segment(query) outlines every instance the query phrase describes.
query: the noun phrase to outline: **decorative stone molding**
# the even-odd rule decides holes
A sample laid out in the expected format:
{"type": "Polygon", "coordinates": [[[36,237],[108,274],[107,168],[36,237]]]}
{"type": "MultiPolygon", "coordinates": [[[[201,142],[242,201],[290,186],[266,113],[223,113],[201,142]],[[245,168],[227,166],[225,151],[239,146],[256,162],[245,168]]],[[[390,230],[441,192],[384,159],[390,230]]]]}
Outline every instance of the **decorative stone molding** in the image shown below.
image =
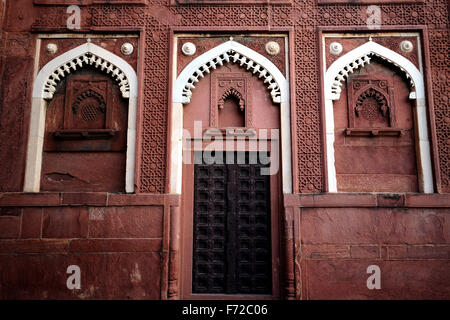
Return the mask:
{"type": "Polygon", "coordinates": [[[176,82],[174,93],[176,99],[183,103],[189,103],[192,95],[192,91],[195,87],[195,83],[199,82],[200,78],[204,77],[205,73],[210,73],[211,69],[214,70],[228,62],[235,63],[256,75],[265,83],[270,93],[274,103],[282,103],[282,94],[286,100],[288,98],[287,91],[286,81],[284,77],[281,73],[268,59],[254,51],[232,40],[218,46],[197,58],[187,67],[181,73],[176,82]],[[270,65],[270,70],[262,65],[270,65]],[[179,97],[180,91],[181,88],[181,97],[179,97]]]}
{"type": "Polygon", "coordinates": [[[412,51],[413,49],[413,45],[411,41],[405,40],[400,43],[400,48],[403,52],[407,53],[412,51]]]}
{"type": "MultiPolygon", "coordinates": [[[[202,54],[190,62],[181,72],[173,84],[171,130],[171,148],[170,189],[172,193],[181,194],[182,169],[183,139],[182,135],[183,129],[183,104],[190,103],[191,90],[204,72],[227,62],[225,58],[227,56],[231,62],[236,61],[232,57],[237,57],[236,63],[240,64],[263,80],[274,94],[271,100],[280,105],[281,149],[283,150],[282,163],[282,185],[283,193],[293,193],[292,168],[291,116],[289,86],[289,82],[275,64],[259,53],[235,41],[231,40],[217,46],[202,54]]],[[[245,101],[245,111],[252,109],[248,106],[252,99],[245,101]]],[[[246,113],[246,122],[251,124],[251,115],[246,113]]],[[[177,56],[174,55],[174,67],[176,71],[177,56]]],[[[210,109],[218,111],[218,107],[210,109]]],[[[213,78],[218,73],[212,73],[213,78]]]]}
{"type": "Polygon", "coordinates": [[[134,51],[134,45],[128,42],[126,43],[124,43],[121,48],[121,53],[126,56],[127,56],[131,55],[134,51]]]}
{"type": "Polygon", "coordinates": [[[374,88],[370,88],[360,94],[356,101],[356,105],[354,109],[357,117],[361,117],[369,121],[375,120],[381,116],[384,118],[387,118],[389,109],[389,105],[385,96],[374,88]],[[374,103],[368,103],[370,102],[376,102],[374,103]]]}
{"type": "Polygon", "coordinates": [[[91,65],[111,75],[119,85],[123,98],[129,98],[130,94],[130,86],[129,81],[123,71],[115,65],[100,57],[90,52],[85,52],[85,53],[61,65],[50,75],[45,83],[44,94],[44,99],[52,99],[59,81],[71,72],[83,67],[85,65],[91,65]]]}
{"type": "Polygon", "coordinates": [[[54,54],[56,53],[58,49],[57,45],[53,43],[49,43],[46,48],[46,49],[49,54],[54,54]]]}
{"type": "Polygon", "coordinates": [[[239,107],[240,111],[244,111],[245,103],[245,102],[240,92],[234,88],[232,86],[225,91],[221,97],[218,102],[218,105],[219,109],[223,109],[225,101],[230,97],[233,97],[237,99],[239,103],[239,107]]]}
{"type": "Polygon", "coordinates": [[[330,53],[337,56],[337,55],[341,54],[343,50],[343,46],[338,42],[332,42],[330,45],[329,50],[330,48],[330,53]]]}
{"type": "Polygon", "coordinates": [[[269,55],[275,55],[279,54],[280,50],[280,47],[278,43],[274,41],[271,41],[267,43],[265,47],[266,51],[269,55]]]}
{"type": "Polygon", "coordinates": [[[196,50],[196,45],[191,42],[187,42],[183,44],[182,49],[183,54],[185,54],[187,56],[191,56],[195,54],[196,50]]]}
{"type": "Polygon", "coordinates": [[[326,87],[327,93],[331,88],[331,93],[334,97],[333,100],[337,100],[340,96],[342,83],[346,80],[348,76],[356,70],[368,64],[370,64],[372,56],[376,56],[384,60],[398,68],[406,77],[409,81],[411,87],[414,88],[415,86],[412,75],[403,67],[397,61],[406,60],[412,65],[410,61],[389,49],[382,46],[372,41],[370,41],[350,52],[354,56],[350,61],[343,64],[341,59],[348,61],[347,54],[333,63],[333,69],[331,66],[328,70],[336,73],[336,76],[332,79],[330,78],[331,74],[327,72],[327,82],[331,80],[330,88],[326,87]],[[335,67],[339,65],[339,71],[335,67]],[[357,52],[361,52],[361,54],[357,54],[357,52]]]}
{"type": "Polygon", "coordinates": [[[244,113],[245,119],[245,127],[252,127],[252,98],[252,87],[250,83],[250,78],[253,76],[249,73],[224,73],[214,72],[211,76],[211,87],[210,127],[219,127],[219,112],[224,106],[226,99],[230,97],[234,97],[238,103],[240,110],[244,113]]]}

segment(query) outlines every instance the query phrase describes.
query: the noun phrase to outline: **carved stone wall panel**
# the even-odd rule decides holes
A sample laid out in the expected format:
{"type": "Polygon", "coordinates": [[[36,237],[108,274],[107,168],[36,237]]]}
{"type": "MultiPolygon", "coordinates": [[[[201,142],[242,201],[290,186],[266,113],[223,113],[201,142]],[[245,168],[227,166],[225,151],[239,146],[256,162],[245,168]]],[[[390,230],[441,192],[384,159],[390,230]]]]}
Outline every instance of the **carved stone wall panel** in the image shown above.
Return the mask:
{"type": "Polygon", "coordinates": [[[257,5],[243,5],[229,6],[219,5],[209,6],[204,5],[200,6],[176,6],[171,8],[171,10],[176,16],[176,25],[185,26],[215,26],[219,27],[228,26],[240,26],[244,27],[251,26],[267,26],[270,20],[269,16],[271,6],[257,5]]]}
{"type": "Polygon", "coordinates": [[[81,5],[102,4],[106,4],[110,5],[119,4],[146,4],[147,0],[34,0],[34,3],[38,5],[81,5]]]}
{"type": "MultiPolygon", "coordinates": [[[[417,37],[411,36],[391,35],[393,36],[374,36],[371,40],[403,56],[409,60],[420,70],[419,60],[418,55],[419,57],[418,49],[420,45],[420,42],[418,42],[417,37]],[[409,41],[413,44],[413,48],[411,52],[404,52],[400,49],[400,45],[402,41],[409,41]]],[[[340,57],[359,46],[365,43],[369,40],[369,37],[353,37],[349,38],[339,37],[336,38],[332,37],[327,37],[325,40],[325,47],[327,51],[326,58],[326,64],[327,68],[335,61],[340,57]],[[338,55],[329,54],[329,48],[332,42],[337,42],[341,44],[343,48],[342,52],[338,55]]]]}
{"type": "Polygon", "coordinates": [[[430,39],[430,58],[432,69],[433,100],[434,104],[436,132],[438,142],[439,162],[441,173],[442,192],[450,192],[450,109],[448,92],[450,84],[449,73],[450,75],[450,56],[449,52],[450,42],[449,38],[450,34],[449,30],[436,30],[429,33],[430,39]]]}
{"type": "Polygon", "coordinates": [[[30,107],[29,103],[31,94],[32,79],[30,71],[33,66],[33,59],[28,57],[17,57],[11,56],[4,59],[4,68],[1,80],[0,119],[0,161],[1,165],[0,176],[0,191],[21,191],[24,172],[24,164],[26,152],[26,143],[28,115],[30,107]]]}
{"type": "Polygon", "coordinates": [[[167,129],[168,87],[168,65],[169,59],[168,55],[169,35],[168,29],[160,24],[150,16],[147,21],[144,74],[144,102],[142,135],[141,139],[142,143],[142,153],[140,179],[140,192],[163,193],[165,189],[166,175],[167,129]]]}
{"type": "Polygon", "coordinates": [[[354,76],[349,78],[347,88],[349,128],[385,128],[396,127],[395,114],[395,107],[393,94],[394,88],[390,78],[385,78],[375,79],[369,76],[354,76]]]}
{"type": "Polygon", "coordinates": [[[296,114],[297,124],[295,127],[297,139],[298,177],[298,188],[300,192],[311,193],[322,191],[324,187],[322,170],[323,158],[321,145],[320,98],[319,93],[318,68],[314,67],[318,65],[316,33],[312,30],[312,26],[305,28],[297,28],[295,35],[295,49],[294,47],[296,81],[295,85],[296,95],[296,114]]]}
{"type": "MultiPolygon", "coordinates": [[[[95,44],[111,52],[125,60],[128,63],[137,71],[138,47],[138,37],[118,37],[114,38],[105,36],[94,35],[88,39],[91,43],[95,44]],[[133,53],[127,56],[121,52],[121,48],[124,43],[130,43],[133,45],[134,49],[133,53]]],[[[40,69],[57,56],[81,45],[86,43],[86,38],[73,38],[56,38],[42,39],[41,42],[40,58],[39,63],[39,69],[40,69]],[[47,46],[50,44],[55,44],[58,48],[56,53],[53,54],[47,51],[47,46]]]]}
{"type": "MultiPolygon", "coordinates": [[[[249,37],[247,36],[233,35],[233,40],[259,53],[276,65],[279,70],[286,76],[286,71],[285,62],[286,56],[284,48],[285,48],[285,37],[279,36],[255,36],[249,37]],[[271,41],[274,41],[279,45],[281,49],[279,53],[275,55],[268,54],[265,48],[266,44],[271,41]]],[[[231,39],[229,35],[227,36],[197,37],[183,37],[178,40],[178,52],[177,75],[193,60],[202,54],[215,47],[231,39]],[[197,50],[193,56],[187,56],[182,53],[182,49],[183,43],[191,42],[195,45],[197,50]]]]}
{"type": "Polygon", "coordinates": [[[87,67],[76,71],[60,82],[57,87],[53,98],[47,104],[46,121],[42,167],[41,190],[46,191],[103,191],[124,192],[124,182],[127,136],[127,100],[122,97],[119,87],[111,77],[92,67],[87,67]],[[112,178],[108,171],[114,173],[112,178]]]}
{"type": "MultiPolygon", "coordinates": [[[[243,4],[230,6],[224,5],[194,5],[168,6],[168,1],[148,0],[148,7],[156,10],[146,10],[145,6],[117,4],[95,4],[82,7],[82,29],[87,30],[92,27],[117,27],[144,26],[147,31],[147,47],[151,44],[154,48],[146,48],[151,57],[146,59],[144,81],[145,89],[143,121],[147,124],[156,123],[164,128],[159,132],[144,125],[143,132],[141,173],[146,172],[146,176],[141,178],[140,192],[149,192],[150,188],[156,192],[162,192],[165,178],[167,103],[167,86],[168,61],[167,57],[168,45],[161,39],[168,39],[168,26],[172,26],[220,27],[289,26],[295,27],[295,41],[296,111],[297,121],[296,132],[298,151],[298,189],[303,192],[319,192],[324,190],[322,167],[323,164],[319,99],[318,56],[316,26],[366,26],[367,16],[366,5],[338,4],[318,5],[317,0],[294,0],[292,6],[243,4]],[[152,144],[165,149],[156,151],[152,144]]],[[[447,81],[443,76],[443,71],[448,69],[448,59],[442,57],[448,50],[448,9],[446,0],[432,0],[418,3],[397,4],[389,3],[380,4],[383,25],[426,25],[430,31],[430,48],[437,137],[443,190],[450,190],[449,174],[446,112],[448,108],[445,91],[448,86],[447,81]]],[[[65,30],[66,22],[65,6],[43,5],[33,8],[34,18],[33,28],[49,30],[65,30]]],[[[23,17],[22,27],[19,23],[19,17],[9,17],[8,27],[26,28],[28,17],[23,17]]],[[[396,51],[417,64],[414,51],[408,54],[396,51]]],[[[382,43],[390,49],[395,43],[382,43]]]]}
{"type": "Polygon", "coordinates": [[[251,74],[247,73],[225,73],[219,74],[214,72],[211,77],[211,102],[210,127],[219,128],[219,113],[224,106],[224,98],[228,98],[230,94],[239,101],[240,111],[245,114],[245,127],[252,127],[252,98],[251,82],[250,80],[251,74]]]}

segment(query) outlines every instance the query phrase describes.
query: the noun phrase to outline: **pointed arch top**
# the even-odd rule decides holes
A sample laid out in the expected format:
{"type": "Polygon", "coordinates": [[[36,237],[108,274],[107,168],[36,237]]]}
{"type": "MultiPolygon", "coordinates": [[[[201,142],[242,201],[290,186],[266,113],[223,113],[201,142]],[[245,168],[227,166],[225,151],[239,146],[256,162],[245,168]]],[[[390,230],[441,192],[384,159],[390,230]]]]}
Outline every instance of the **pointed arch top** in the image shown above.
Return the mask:
{"type": "Polygon", "coordinates": [[[267,58],[253,50],[233,40],[228,41],[215,47],[199,56],[186,66],[175,81],[173,96],[173,102],[186,104],[190,102],[192,94],[191,90],[195,88],[195,83],[199,82],[200,78],[203,78],[205,73],[209,73],[211,69],[215,69],[227,62],[231,62],[236,63],[259,77],[267,86],[270,91],[273,102],[278,103],[287,102],[289,99],[289,93],[288,84],[286,79],[278,68],[267,58]]]}
{"type": "Polygon", "coordinates": [[[40,70],[34,83],[33,94],[34,98],[52,99],[58,82],[72,72],[87,65],[91,65],[105,72],[115,79],[119,86],[122,94],[123,98],[137,97],[138,88],[137,76],[135,70],[123,59],[109,51],[102,48],[92,43],[88,42],[68,51],[50,61],[40,70]]]}
{"type": "Polygon", "coordinates": [[[138,90],[138,83],[136,71],[123,59],[109,51],[89,42],[87,42],[56,57],[45,65],[39,72],[34,82],[27,155],[27,164],[24,182],[24,192],[40,192],[40,185],[46,114],[46,103],[44,99],[52,99],[58,82],[69,74],[86,65],[91,65],[105,72],[118,82],[123,97],[128,98],[128,120],[125,183],[125,192],[130,193],[134,192],[134,182],[136,138],[136,121],[138,90]]]}
{"type": "Polygon", "coordinates": [[[425,98],[425,94],[423,76],[413,63],[401,55],[373,41],[369,41],[347,53],[335,61],[328,69],[325,76],[325,99],[337,100],[340,98],[341,88],[342,84],[352,72],[369,63],[370,65],[371,57],[375,55],[399,68],[410,82],[411,90],[410,99],[421,99],[425,98]]]}

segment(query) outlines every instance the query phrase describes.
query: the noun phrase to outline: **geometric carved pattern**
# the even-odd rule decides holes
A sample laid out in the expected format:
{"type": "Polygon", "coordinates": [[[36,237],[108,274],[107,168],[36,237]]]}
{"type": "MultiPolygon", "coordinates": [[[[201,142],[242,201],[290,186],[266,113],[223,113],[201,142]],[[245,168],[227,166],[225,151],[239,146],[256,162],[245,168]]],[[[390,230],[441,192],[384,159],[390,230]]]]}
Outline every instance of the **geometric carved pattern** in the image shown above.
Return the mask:
{"type": "Polygon", "coordinates": [[[348,107],[349,129],[354,128],[384,128],[396,126],[394,100],[394,89],[393,84],[390,78],[370,76],[352,75],[347,82],[347,101],[348,107]]]}
{"type": "MultiPolygon", "coordinates": [[[[149,7],[161,9],[163,14],[156,14],[144,6],[110,5],[93,5],[82,8],[82,29],[88,30],[92,27],[107,28],[111,30],[122,27],[145,27],[144,98],[142,114],[142,149],[139,192],[164,192],[165,177],[167,108],[169,33],[169,26],[215,27],[218,31],[223,27],[266,27],[270,25],[274,27],[294,27],[294,56],[292,57],[295,74],[295,101],[296,123],[293,128],[297,141],[297,191],[302,192],[324,192],[320,107],[320,88],[318,67],[319,63],[316,26],[366,26],[367,14],[367,6],[350,4],[328,5],[317,5],[317,0],[294,0],[292,6],[274,5],[224,5],[170,6],[166,0],[147,0],[149,7]]],[[[430,56],[437,139],[441,177],[442,191],[450,192],[450,145],[448,141],[450,127],[448,98],[446,92],[449,85],[445,74],[450,73],[448,0],[430,0],[422,3],[400,4],[380,4],[382,26],[415,25],[426,25],[428,29],[429,41],[428,45],[430,56]]],[[[66,6],[41,6],[36,8],[37,12],[33,28],[56,32],[66,31],[67,21],[66,6]]]]}
{"type": "Polygon", "coordinates": [[[82,104],[85,99],[90,98],[94,98],[99,103],[96,105],[92,104],[84,105],[82,111],[81,110],[83,120],[87,121],[91,121],[95,120],[100,112],[105,114],[106,107],[106,103],[102,95],[94,91],[89,89],[90,90],[85,91],[78,95],[73,103],[72,108],[73,112],[77,115],[78,110],[82,104]]]}
{"type": "MultiPolygon", "coordinates": [[[[66,92],[64,116],[64,130],[84,129],[84,131],[92,129],[96,130],[101,129],[111,129],[112,125],[112,108],[113,110],[111,95],[110,80],[103,77],[89,77],[72,75],[66,82],[66,92]]],[[[60,131],[61,134],[65,133],[60,131]]]]}
{"type": "Polygon", "coordinates": [[[435,115],[436,133],[438,145],[439,161],[441,176],[441,184],[442,192],[450,193],[450,102],[448,92],[450,85],[450,80],[448,76],[450,73],[450,65],[449,42],[450,32],[447,30],[437,30],[429,33],[430,41],[430,59],[432,67],[432,72],[433,98],[435,115]]]}
{"type": "Polygon", "coordinates": [[[102,105],[89,104],[85,104],[87,105],[84,105],[81,111],[81,117],[84,121],[88,122],[92,122],[96,120],[100,115],[102,112],[103,114],[105,110],[100,106],[102,105]]]}
{"type": "Polygon", "coordinates": [[[356,103],[355,112],[357,117],[361,116],[363,118],[369,121],[375,121],[381,117],[386,118],[388,110],[388,104],[386,99],[384,95],[372,88],[370,88],[362,93],[358,98],[356,103]]]}

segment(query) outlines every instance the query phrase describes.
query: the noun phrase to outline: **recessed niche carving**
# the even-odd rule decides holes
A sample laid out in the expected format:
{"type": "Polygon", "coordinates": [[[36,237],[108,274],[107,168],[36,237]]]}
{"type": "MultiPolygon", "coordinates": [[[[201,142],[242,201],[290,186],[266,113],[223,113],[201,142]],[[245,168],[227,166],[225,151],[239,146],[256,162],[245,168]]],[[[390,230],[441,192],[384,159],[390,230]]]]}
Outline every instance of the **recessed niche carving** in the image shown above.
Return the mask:
{"type": "Polygon", "coordinates": [[[389,79],[375,78],[368,76],[353,76],[348,79],[347,89],[348,105],[348,116],[349,126],[346,130],[346,135],[368,136],[387,135],[398,136],[402,134],[402,130],[396,127],[393,82],[389,79]]]}
{"type": "Polygon", "coordinates": [[[66,98],[64,112],[63,130],[58,130],[54,132],[55,138],[62,139],[104,139],[114,136],[116,132],[112,127],[111,92],[110,84],[107,80],[98,78],[99,79],[84,77],[73,77],[68,80],[68,84],[66,88],[66,98]]]}
{"type": "Polygon", "coordinates": [[[219,100],[218,105],[219,109],[223,109],[224,108],[224,104],[227,99],[233,99],[233,98],[238,101],[240,111],[244,111],[245,103],[241,93],[236,89],[233,87],[229,87],[222,95],[220,99],[219,100]]]}
{"type": "Polygon", "coordinates": [[[210,127],[216,128],[223,127],[252,127],[252,115],[250,93],[250,83],[249,75],[241,73],[213,73],[211,77],[211,94],[210,127]]]}

